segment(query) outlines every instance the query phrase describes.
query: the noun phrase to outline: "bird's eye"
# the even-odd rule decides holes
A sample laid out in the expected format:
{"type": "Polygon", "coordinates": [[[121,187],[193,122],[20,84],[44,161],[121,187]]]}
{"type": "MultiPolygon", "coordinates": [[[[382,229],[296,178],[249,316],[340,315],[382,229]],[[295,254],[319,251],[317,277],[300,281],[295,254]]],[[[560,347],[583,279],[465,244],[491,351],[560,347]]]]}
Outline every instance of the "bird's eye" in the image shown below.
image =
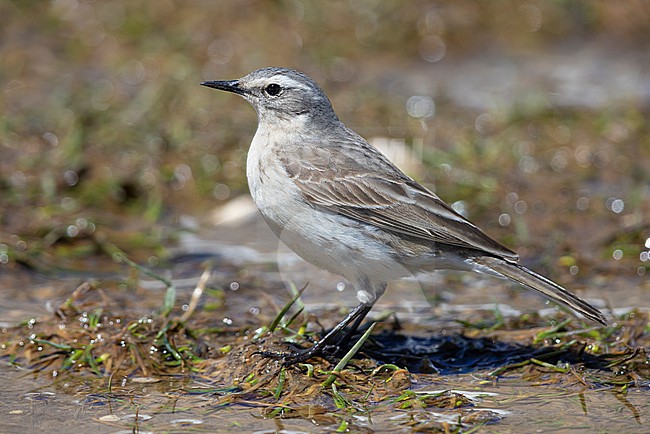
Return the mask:
{"type": "Polygon", "coordinates": [[[266,94],[270,96],[276,96],[280,94],[282,90],[281,86],[275,83],[271,83],[264,89],[266,94]]]}

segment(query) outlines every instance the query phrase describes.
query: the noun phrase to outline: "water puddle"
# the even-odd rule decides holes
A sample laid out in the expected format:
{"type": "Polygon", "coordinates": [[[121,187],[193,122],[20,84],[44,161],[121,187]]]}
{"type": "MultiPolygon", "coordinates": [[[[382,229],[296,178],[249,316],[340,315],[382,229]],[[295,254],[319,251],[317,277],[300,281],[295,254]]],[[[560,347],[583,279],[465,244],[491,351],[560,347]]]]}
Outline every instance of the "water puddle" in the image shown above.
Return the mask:
{"type": "Polygon", "coordinates": [[[419,376],[412,389],[416,396],[369,404],[365,411],[341,412],[325,400],[297,407],[291,412],[269,415],[273,405],[262,406],[258,403],[242,403],[222,406],[214,395],[187,393],[190,389],[206,385],[186,380],[164,379],[157,383],[144,384],[129,380],[107,392],[98,392],[99,380],[60,382],[53,383],[47,378],[40,378],[3,366],[0,373],[6,380],[0,394],[0,428],[4,432],[54,432],[73,425],[76,431],[111,433],[134,432],[227,432],[235,429],[247,432],[307,432],[336,430],[342,427],[353,432],[370,431],[412,432],[412,430],[456,430],[460,423],[466,428],[483,424],[482,432],[527,432],[542,431],[567,432],[591,431],[597,426],[607,431],[642,432],[649,422],[650,405],[647,399],[647,390],[632,390],[625,394],[611,388],[594,389],[582,386],[577,378],[572,384],[545,384],[543,377],[539,382],[524,381],[519,374],[493,381],[482,379],[482,372],[453,376],[419,376]]]}

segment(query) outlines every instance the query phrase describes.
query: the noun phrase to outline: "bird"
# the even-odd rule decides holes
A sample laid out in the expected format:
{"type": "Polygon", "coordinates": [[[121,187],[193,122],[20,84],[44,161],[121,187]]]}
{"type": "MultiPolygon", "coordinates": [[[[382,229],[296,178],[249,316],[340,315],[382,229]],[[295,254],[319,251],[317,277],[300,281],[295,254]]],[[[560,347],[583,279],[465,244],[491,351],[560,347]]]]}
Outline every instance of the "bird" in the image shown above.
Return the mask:
{"type": "Polygon", "coordinates": [[[355,287],[359,304],[323,337],[310,347],[283,354],[285,365],[299,363],[335,350],[355,332],[385,290],[389,281],[441,269],[472,271],[508,279],[566,306],[595,322],[606,325],[605,316],[600,311],[558,284],[518,263],[518,255],[489,236],[432,192],[408,176],[366,140],[345,125],[336,114],[329,99],[319,85],[304,73],[284,67],[264,67],[235,80],[201,82],[203,86],[240,95],[252,105],[257,113],[258,125],[247,155],[246,172],[249,189],[253,200],[267,224],[283,243],[305,260],[320,268],[345,278],[355,287]]]}

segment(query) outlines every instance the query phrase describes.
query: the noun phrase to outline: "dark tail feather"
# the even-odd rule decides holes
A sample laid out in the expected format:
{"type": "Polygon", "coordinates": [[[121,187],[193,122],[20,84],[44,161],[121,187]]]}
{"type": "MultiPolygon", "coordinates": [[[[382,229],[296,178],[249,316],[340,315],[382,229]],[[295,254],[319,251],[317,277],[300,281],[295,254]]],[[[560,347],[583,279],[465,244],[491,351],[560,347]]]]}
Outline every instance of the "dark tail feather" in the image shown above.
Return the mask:
{"type": "Polygon", "coordinates": [[[590,319],[603,325],[607,324],[604,315],[597,309],[554,282],[518,264],[508,262],[499,258],[491,257],[478,257],[473,259],[477,264],[488,268],[526,287],[541,293],[551,299],[565,305],[590,319]]]}

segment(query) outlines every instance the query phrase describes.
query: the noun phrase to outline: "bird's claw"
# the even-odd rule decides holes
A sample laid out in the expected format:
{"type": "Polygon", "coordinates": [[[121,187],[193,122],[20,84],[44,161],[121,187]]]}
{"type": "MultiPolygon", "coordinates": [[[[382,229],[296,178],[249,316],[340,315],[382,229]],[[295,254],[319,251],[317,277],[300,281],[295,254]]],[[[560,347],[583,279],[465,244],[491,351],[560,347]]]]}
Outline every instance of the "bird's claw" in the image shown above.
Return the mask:
{"type": "Polygon", "coordinates": [[[331,363],[333,360],[340,351],[339,346],[330,345],[321,347],[317,344],[309,348],[288,352],[266,351],[257,351],[252,354],[257,354],[271,359],[282,360],[282,365],[287,367],[306,362],[313,357],[321,357],[331,363]]]}

